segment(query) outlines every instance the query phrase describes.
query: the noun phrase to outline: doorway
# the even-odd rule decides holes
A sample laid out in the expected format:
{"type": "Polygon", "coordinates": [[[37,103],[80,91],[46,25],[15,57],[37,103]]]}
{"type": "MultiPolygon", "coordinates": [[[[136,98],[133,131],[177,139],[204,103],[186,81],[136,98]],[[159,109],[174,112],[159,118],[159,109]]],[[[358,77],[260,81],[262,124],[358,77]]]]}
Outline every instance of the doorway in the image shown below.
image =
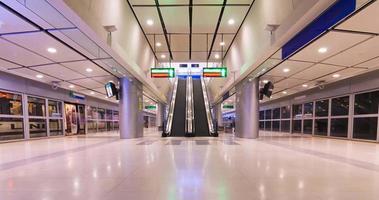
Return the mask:
{"type": "Polygon", "coordinates": [[[72,135],[85,134],[85,106],[80,104],[77,104],[65,103],[65,116],[66,120],[65,127],[65,135],[69,136],[72,135]]]}

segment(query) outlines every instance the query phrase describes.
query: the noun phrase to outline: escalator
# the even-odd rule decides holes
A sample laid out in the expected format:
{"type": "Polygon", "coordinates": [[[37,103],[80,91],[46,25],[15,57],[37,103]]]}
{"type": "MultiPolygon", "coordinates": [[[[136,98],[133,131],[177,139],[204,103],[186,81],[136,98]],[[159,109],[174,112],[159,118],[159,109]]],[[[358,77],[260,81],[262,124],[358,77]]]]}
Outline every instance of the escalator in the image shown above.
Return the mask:
{"type": "Polygon", "coordinates": [[[185,136],[185,132],[186,132],[185,128],[186,122],[186,78],[178,78],[178,82],[176,91],[176,95],[174,108],[172,122],[172,126],[170,136],[183,137],[185,136]]]}
{"type": "Polygon", "coordinates": [[[208,122],[206,110],[204,97],[201,80],[200,78],[193,78],[193,89],[194,109],[194,113],[195,117],[194,121],[195,131],[195,136],[199,137],[204,136],[202,137],[210,136],[210,132],[208,122]]]}

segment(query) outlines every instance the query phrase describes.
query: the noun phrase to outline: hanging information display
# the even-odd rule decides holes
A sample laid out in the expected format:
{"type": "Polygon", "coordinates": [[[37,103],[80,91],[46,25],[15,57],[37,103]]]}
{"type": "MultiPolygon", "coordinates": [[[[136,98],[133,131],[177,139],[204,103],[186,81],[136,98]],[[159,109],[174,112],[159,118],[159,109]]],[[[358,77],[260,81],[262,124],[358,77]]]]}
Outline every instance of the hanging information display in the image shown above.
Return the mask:
{"type": "Polygon", "coordinates": [[[223,78],[227,77],[227,68],[223,67],[221,68],[203,68],[203,77],[215,77],[215,78],[219,77],[223,78]]]}
{"type": "Polygon", "coordinates": [[[151,68],[151,77],[154,78],[174,78],[175,76],[175,69],[173,68],[151,68]]]}

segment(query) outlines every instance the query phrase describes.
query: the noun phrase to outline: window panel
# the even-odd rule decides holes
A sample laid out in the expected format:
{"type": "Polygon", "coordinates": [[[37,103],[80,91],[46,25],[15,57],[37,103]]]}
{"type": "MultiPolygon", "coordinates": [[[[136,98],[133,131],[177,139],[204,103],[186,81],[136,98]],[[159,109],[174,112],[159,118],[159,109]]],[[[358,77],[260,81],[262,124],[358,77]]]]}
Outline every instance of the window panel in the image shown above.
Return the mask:
{"type": "Polygon", "coordinates": [[[112,110],[106,110],[106,119],[108,120],[112,120],[112,117],[113,113],[112,115],[112,110]]]}
{"type": "Polygon", "coordinates": [[[280,119],[280,113],[281,115],[280,110],[280,108],[277,108],[273,109],[273,119],[280,119]]]}
{"type": "Polygon", "coordinates": [[[0,91],[0,114],[7,115],[22,115],[22,96],[20,95],[11,93],[3,92],[0,91]]]}
{"type": "Polygon", "coordinates": [[[355,95],[355,100],[354,111],[355,115],[368,114],[377,114],[378,112],[379,95],[379,91],[374,91],[376,92],[372,92],[360,94],[355,95]]]}
{"type": "Polygon", "coordinates": [[[268,119],[272,119],[272,115],[271,108],[270,110],[266,110],[265,113],[265,119],[267,120],[268,119]]]}
{"type": "Polygon", "coordinates": [[[113,111],[113,120],[119,120],[119,112],[117,111],[113,111]]]}
{"type": "Polygon", "coordinates": [[[349,96],[344,96],[346,97],[341,97],[332,99],[331,115],[334,116],[344,116],[349,114],[349,96]]]}
{"type": "Polygon", "coordinates": [[[63,135],[63,131],[62,120],[58,119],[50,119],[49,122],[50,136],[56,136],[63,135]]]}
{"type": "Polygon", "coordinates": [[[62,103],[57,101],[49,100],[48,101],[48,108],[49,116],[52,117],[60,117],[64,116],[62,114],[62,103]]]}
{"type": "Polygon", "coordinates": [[[290,132],[290,120],[282,120],[281,123],[281,132],[290,132]]]}
{"type": "Polygon", "coordinates": [[[311,119],[307,120],[304,120],[303,123],[303,133],[306,134],[312,134],[313,122],[313,120],[311,119]]]}
{"type": "Polygon", "coordinates": [[[291,107],[289,106],[285,106],[281,108],[281,118],[284,119],[288,119],[292,116],[289,115],[291,114],[290,111],[291,107]]]}
{"type": "Polygon", "coordinates": [[[308,102],[310,103],[305,103],[304,106],[304,117],[312,117],[313,115],[313,102],[308,102]]]}
{"type": "Polygon", "coordinates": [[[292,115],[293,113],[293,118],[302,118],[302,105],[300,104],[298,105],[293,105],[293,109],[292,107],[293,112],[292,115]]]}
{"type": "Polygon", "coordinates": [[[91,120],[99,118],[96,116],[98,116],[97,113],[97,108],[95,107],[88,106],[87,109],[87,119],[91,120]]]}
{"type": "Polygon", "coordinates": [[[316,119],[315,122],[315,135],[318,135],[327,136],[328,128],[328,119],[316,119]]]}
{"type": "Polygon", "coordinates": [[[99,121],[98,124],[98,131],[106,131],[106,122],[102,121],[99,121]]]}
{"type": "Polygon", "coordinates": [[[272,121],[265,121],[265,130],[267,131],[271,131],[272,125],[272,121]]]}
{"type": "Polygon", "coordinates": [[[260,111],[259,114],[259,118],[260,120],[264,120],[264,112],[266,111],[260,111]]]}
{"type": "Polygon", "coordinates": [[[95,121],[87,121],[87,124],[88,128],[87,129],[89,133],[93,133],[97,132],[97,122],[95,121]]]}
{"type": "Polygon", "coordinates": [[[280,131],[280,121],[273,121],[272,124],[272,131],[278,131],[276,132],[280,131]]]}
{"type": "Polygon", "coordinates": [[[354,121],[353,134],[353,138],[359,139],[372,140],[376,140],[377,138],[377,124],[378,118],[376,117],[369,117],[365,118],[355,118],[354,121]]]}
{"type": "Polygon", "coordinates": [[[0,118],[0,140],[8,140],[23,139],[24,137],[23,123],[23,119],[21,118],[0,118]]]}
{"type": "Polygon", "coordinates": [[[47,135],[46,124],[46,120],[44,119],[36,119],[30,118],[29,120],[30,138],[46,137],[47,135]]]}
{"type": "Polygon", "coordinates": [[[329,112],[329,100],[323,100],[321,101],[317,101],[316,104],[316,110],[315,108],[316,117],[327,117],[329,112]]]}
{"type": "Polygon", "coordinates": [[[338,119],[331,119],[331,130],[330,135],[334,137],[342,137],[347,138],[348,136],[348,118],[340,118],[338,119]]]}
{"type": "Polygon", "coordinates": [[[105,109],[99,108],[98,109],[98,119],[105,119],[105,109]]]}
{"type": "Polygon", "coordinates": [[[295,133],[301,133],[302,123],[302,121],[300,120],[293,120],[292,128],[292,132],[295,133]]]}
{"type": "Polygon", "coordinates": [[[46,116],[45,113],[45,99],[33,97],[28,97],[28,108],[29,116],[37,116],[42,117],[46,116]]]}
{"type": "Polygon", "coordinates": [[[259,124],[259,128],[260,130],[264,130],[265,126],[265,122],[264,121],[260,121],[259,124]]]}

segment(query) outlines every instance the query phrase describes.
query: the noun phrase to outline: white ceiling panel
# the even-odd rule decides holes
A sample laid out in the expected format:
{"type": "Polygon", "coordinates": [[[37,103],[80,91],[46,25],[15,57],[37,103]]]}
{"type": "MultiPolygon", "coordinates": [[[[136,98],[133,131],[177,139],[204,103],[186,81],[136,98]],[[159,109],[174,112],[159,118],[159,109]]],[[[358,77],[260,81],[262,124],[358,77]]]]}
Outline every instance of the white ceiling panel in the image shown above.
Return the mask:
{"type": "Polygon", "coordinates": [[[169,52],[158,52],[160,53],[156,53],[158,60],[158,62],[168,62],[169,60],[169,56],[170,56],[169,52]],[[165,57],[162,57],[163,56],[165,57]]]}
{"type": "Polygon", "coordinates": [[[86,77],[104,76],[109,75],[108,73],[96,65],[89,61],[80,61],[76,62],[72,62],[64,63],[61,64],[69,68],[82,74],[88,76],[86,77]],[[92,72],[87,72],[87,68],[92,69],[92,72]]]}
{"type": "Polygon", "coordinates": [[[260,78],[261,81],[266,80],[273,82],[271,83],[276,83],[284,79],[286,77],[276,76],[265,75],[260,78]]]}
{"type": "Polygon", "coordinates": [[[166,26],[168,33],[188,33],[189,31],[189,12],[188,7],[161,7],[162,16],[166,26]]]}
{"type": "Polygon", "coordinates": [[[358,65],[355,67],[367,68],[369,69],[374,68],[378,68],[379,66],[379,57],[372,59],[368,61],[358,65]]]}
{"type": "MultiPolygon", "coordinates": [[[[217,34],[217,36],[213,47],[213,51],[221,51],[223,50],[226,54],[226,51],[231,44],[232,41],[234,37],[234,35],[228,34],[217,34]],[[225,44],[226,45],[222,46],[220,45],[223,40],[225,44]]],[[[213,39],[213,35],[209,35],[208,40],[208,50],[209,50],[213,39]]]]}
{"type": "Polygon", "coordinates": [[[220,25],[219,32],[220,33],[236,33],[246,14],[249,8],[249,6],[227,6],[225,9],[223,17],[220,25]],[[229,24],[228,23],[229,19],[230,21],[231,19],[235,21],[235,23],[231,25],[229,24]]]}
{"type": "Polygon", "coordinates": [[[207,60],[207,52],[192,52],[192,59],[193,61],[204,62],[207,60]]]}
{"type": "Polygon", "coordinates": [[[193,32],[196,33],[214,33],[217,23],[218,19],[221,9],[221,7],[211,6],[212,7],[206,6],[198,6],[193,8],[193,32]]]}
{"type": "Polygon", "coordinates": [[[306,81],[304,80],[292,78],[289,78],[285,79],[281,81],[280,81],[274,85],[274,87],[283,88],[291,88],[297,85],[299,85],[305,83],[306,81]]]}
{"type": "Polygon", "coordinates": [[[58,64],[53,64],[51,65],[47,65],[35,67],[33,67],[33,69],[58,78],[64,80],[68,80],[84,78],[86,77],[82,75],[77,72],[58,64]]]}
{"type": "Polygon", "coordinates": [[[18,68],[22,66],[12,63],[11,63],[7,61],[0,59],[0,68],[4,69],[5,71],[5,69],[18,68]]]}
{"type": "Polygon", "coordinates": [[[314,64],[312,63],[287,60],[288,61],[285,61],[278,66],[273,69],[269,72],[268,71],[267,75],[276,76],[288,77],[309,67],[314,64]],[[285,69],[289,69],[289,72],[285,73],[284,70],[285,69]]]}
{"type": "Polygon", "coordinates": [[[316,79],[318,78],[326,75],[337,71],[343,69],[343,67],[339,67],[331,65],[319,64],[317,64],[311,67],[292,76],[294,78],[310,80],[316,79]]]}
{"type": "Polygon", "coordinates": [[[129,2],[133,5],[155,5],[155,1],[153,0],[129,0],[129,2]]]}
{"type": "Polygon", "coordinates": [[[0,58],[2,58],[22,65],[27,66],[38,65],[50,63],[52,62],[40,56],[25,49],[0,38],[0,47],[1,45],[0,52],[0,58]]]}
{"type": "Polygon", "coordinates": [[[206,51],[207,49],[207,44],[206,46],[207,40],[207,39],[206,35],[202,35],[194,34],[192,36],[192,50],[195,51],[206,51]]]}
{"type": "Polygon", "coordinates": [[[115,83],[117,86],[119,83],[119,82],[114,76],[108,75],[110,76],[97,77],[93,77],[92,79],[97,81],[105,85],[106,83],[111,82],[115,83]]]}
{"type": "Polygon", "coordinates": [[[360,34],[354,34],[350,33],[340,32],[331,31],[299,52],[290,58],[296,60],[314,62],[319,62],[329,57],[345,50],[369,38],[371,36],[360,34]],[[324,53],[320,53],[318,52],[320,48],[326,48],[328,52],[324,53]]]}
{"type": "Polygon", "coordinates": [[[104,92],[94,91],[96,90],[91,90],[83,89],[85,90],[80,90],[80,94],[81,93],[87,96],[91,96],[96,98],[103,97],[104,94],[105,96],[105,88],[104,90],[103,88],[104,92]]]}
{"type": "Polygon", "coordinates": [[[70,81],[72,83],[83,87],[88,88],[90,89],[103,87],[104,86],[100,83],[94,80],[87,78],[83,79],[82,79],[70,81]]]}
{"type": "Polygon", "coordinates": [[[38,30],[38,29],[27,22],[21,19],[2,7],[0,7],[0,18],[1,16],[0,23],[0,32],[1,34],[8,33],[17,32],[34,31],[38,30]]]}
{"type": "Polygon", "coordinates": [[[39,32],[37,33],[20,34],[14,35],[10,35],[2,36],[6,39],[37,53],[41,55],[57,62],[61,62],[75,60],[81,60],[85,58],[81,56],[61,43],[46,34],[47,33],[39,32]],[[55,53],[50,53],[46,50],[49,48],[55,48],[57,52],[55,53]]]}
{"type": "Polygon", "coordinates": [[[336,78],[333,77],[333,75],[328,75],[320,78],[317,80],[323,80],[328,82],[332,82],[337,81],[344,79],[364,73],[368,70],[367,69],[357,68],[349,68],[336,72],[340,77],[336,78]]]}
{"type": "Polygon", "coordinates": [[[142,27],[146,34],[156,33],[155,34],[163,33],[158,13],[156,7],[135,7],[133,8],[136,14],[138,19],[140,22],[142,27]],[[151,20],[155,23],[152,25],[148,25],[146,21],[151,20]]]}
{"type": "Polygon", "coordinates": [[[106,94],[105,89],[104,87],[101,87],[97,88],[93,89],[93,90],[105,95],[106,94]]]}
{"type": "Polygon", "coordinates": [[[59,81],[59,80],[44,74],[43,73],[43,78],[37,78],[36,76],[42,73],[36,72],[36,71],[25,68],[20,68],[18,69],[9,70],[6,72],[9,72],[26,78],[39,81],[42,82],[49,83],[49,84],[53,81],[59,81]]]}
{"type": "Polygon", "coordinates": [[[171,35],[171,50],[174,51],[189,51],[189,35],[185,35],[179,34],[181,35],[171,35]]]}
{"type": "Polygon", "coordinates": [[[179,4],[184,5],[182,4],[187,4],[190,2],[187,0],[159,0],[159,3],[162,5],[172,5],[179,4]]]}
{"type": "Polygon", "coordinates": [[[187,52],[173,52],[173,56],[175,61],[178,62],[182,62],[189,61],[189,53],[187,52]]]}
{"type": "Polygon", "coordinates": [[[71,83],[67,82],[60,82],[59,84],[61,88],[62,88],[73,91],[80,91],[86,89],[76,84],[71,83]],[[73,88],[70,86],[74,86],[73,88]]]}
{"type": "Polygon", "coordinates": [[[151,44],[153,48],[154,50],[154,47],[156,52],[165,51],[165,52],[168,51],[167,43],[166,42],[165,38],[163,34],[159,35],[155,35],[155,39],[154,39],[154,35],[147,35],[150,45],[151,44]],[[162,45],[160,46],[158,46],[155,44],[159,43],[162,45]],[[154,41],[155,40],[155,43],[154,41]],[[154,46],[155,45],[155,48],[154,46]]]}
{"type": "Polygon", "coordinates": [[[332,64],[346,66],[354,66],[361,63],[369,60],[375,57],[379,56],[378,48],[379,46],[379,37],[377,36],[358,45],[353,47],[348,50],[343,52],[324,61],[324,63],[332,64]]]}
{"type": "Polygon", "coordinates": [[[366,32],[379,33],[379,20],[377,20],[379,11],[379,2],[377,1],[376,1],[366,8],[343,23],[336,28],[340,29],[349,30],[366,32]]]}

